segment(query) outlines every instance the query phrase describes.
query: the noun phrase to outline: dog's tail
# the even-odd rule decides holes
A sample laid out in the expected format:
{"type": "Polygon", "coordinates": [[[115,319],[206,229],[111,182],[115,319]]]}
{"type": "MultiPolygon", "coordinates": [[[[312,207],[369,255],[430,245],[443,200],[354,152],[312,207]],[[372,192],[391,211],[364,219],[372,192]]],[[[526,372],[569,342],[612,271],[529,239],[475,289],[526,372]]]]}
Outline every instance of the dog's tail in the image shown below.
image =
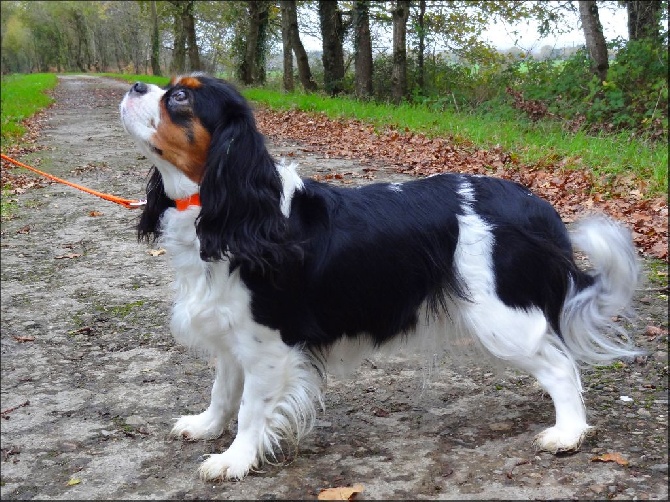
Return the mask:
{"type": "Polygon", "coordinates": [[[642,352],[635,349],[625,329],[612,319],[616,314],[627,318],[639,277],[639,264],[630,233],[624,226],[605,217],[594,217],[583,220],[576,225],[571,237],[574,246],[586,254],[593,268],[590,277],[581,272],[574,276],[563,307],[560,322],[561,335],[569,351],[576,361],[587,364],[601,364],[617,358],[634,357],[642,352]]]}

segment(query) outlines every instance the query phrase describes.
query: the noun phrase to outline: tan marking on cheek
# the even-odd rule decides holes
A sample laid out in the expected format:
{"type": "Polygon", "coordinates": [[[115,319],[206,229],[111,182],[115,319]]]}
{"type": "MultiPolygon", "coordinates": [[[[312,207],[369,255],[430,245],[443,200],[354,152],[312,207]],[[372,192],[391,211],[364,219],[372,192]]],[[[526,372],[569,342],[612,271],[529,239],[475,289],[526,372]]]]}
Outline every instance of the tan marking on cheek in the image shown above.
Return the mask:
{"type": "Polygon", "coordinates": [[[211,135],[198,120],[193,117],[185,127],[174,124],[171,120],[162,103],[161,106],[161,119],[152,139],[153,146],[161,151],[160,156],[183,172],[188,178],[199,184],[204,174],[205,164],[211,141],[211,135]]]}

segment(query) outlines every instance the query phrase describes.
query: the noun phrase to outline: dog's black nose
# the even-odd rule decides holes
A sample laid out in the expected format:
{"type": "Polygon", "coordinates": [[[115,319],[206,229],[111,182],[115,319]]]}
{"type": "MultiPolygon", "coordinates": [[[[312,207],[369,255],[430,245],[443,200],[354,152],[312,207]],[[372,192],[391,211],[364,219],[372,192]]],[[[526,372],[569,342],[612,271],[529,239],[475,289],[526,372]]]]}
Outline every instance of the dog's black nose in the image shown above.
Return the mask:
{"type": "Polygon", "coordinates": [[[131,88],[130,93],[135,93],[141,95],[145,94],[148,92],[148,88],[146,84],[142,82],[136,82],[131,88]]]}

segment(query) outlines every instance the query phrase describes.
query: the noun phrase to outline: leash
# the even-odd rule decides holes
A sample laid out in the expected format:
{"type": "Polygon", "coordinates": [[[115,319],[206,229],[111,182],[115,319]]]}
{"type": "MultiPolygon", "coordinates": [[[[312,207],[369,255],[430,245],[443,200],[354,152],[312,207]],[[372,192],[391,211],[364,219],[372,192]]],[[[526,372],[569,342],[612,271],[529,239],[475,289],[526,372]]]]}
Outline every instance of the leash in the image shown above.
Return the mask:
{"type": "Polygon", "coordinates": [[[142,200],[131,200],[100,192],[85,187],[62,179],[52,175],[20,162],[7,156],[4,154],[0,154],[1,159],[29,170],[46,178],[66,185],[75,188],[103,199],[120,205],[128,209],[136,209],[146,204],[146,201],[142,200]]]}

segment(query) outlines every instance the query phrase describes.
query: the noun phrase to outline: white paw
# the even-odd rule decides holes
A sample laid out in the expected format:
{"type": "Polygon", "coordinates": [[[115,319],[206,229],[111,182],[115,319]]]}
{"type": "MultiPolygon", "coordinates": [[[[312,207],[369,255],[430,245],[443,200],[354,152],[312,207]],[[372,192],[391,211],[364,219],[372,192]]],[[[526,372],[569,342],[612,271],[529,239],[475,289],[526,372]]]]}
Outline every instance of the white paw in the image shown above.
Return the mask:
{"type": "Polygon", "coordinates": [[[576,451],[580,448],[582,441],[589,435],[595,432],[595,428],[584,424],[583,426],[569,429],[561,429],[554,426],[543,431],[536,436],[533,443],[538,450],[547,451],[554,454],[558,453],[576,451]]]}
{"type": "Polygon", "coordinates": [[[219,437],[223,432],[225,425],[225,418],[206,411],[197,415],[187,415],[179,418],[170,433],[173,436],[189,440],[208,439],[213,439],[219,437]]]}
{"type": "Polygon", "coordinates": [[[256,467],[257,462],[255,453],[240,454],[232,448],[221,454],[212,454],[199,466],[199,477],[204,480],[240,480],[244,478],[252,468],[256,467]]]}

